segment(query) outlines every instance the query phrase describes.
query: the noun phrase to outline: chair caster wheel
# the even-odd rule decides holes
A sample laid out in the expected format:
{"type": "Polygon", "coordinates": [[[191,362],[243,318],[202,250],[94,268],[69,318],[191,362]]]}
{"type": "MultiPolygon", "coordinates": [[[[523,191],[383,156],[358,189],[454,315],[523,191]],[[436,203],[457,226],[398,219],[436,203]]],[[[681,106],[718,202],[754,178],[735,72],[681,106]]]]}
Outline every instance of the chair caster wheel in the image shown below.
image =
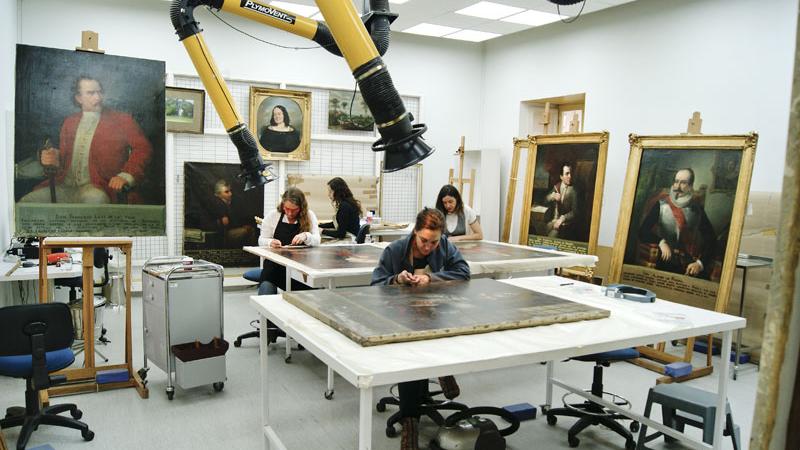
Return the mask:
{"type": "Polygon", "coordinates": [[[325,399],[329,400],[333,399],[334,395],[334,391],[332,390],[326,390],[324,394],[325,399]]]}
{"type": "Polygon", "coordinates": [[[393,438],[397,436],[399,434],[393,426],[388,426],[385,431],[386,436],[389,438],[393,438]]]}
{"type": "Polygon", "coordinates": [[[168,398],[168,400],[172,401],[174,397],[174,391],[166,391],[166,394],[168,398]]]}
{"type": "Polygon", "coordinates": [[[241,343],[241,339],[236,339],[234,342],[234,346],[238,348],[241,347],[242,341],[241,343]]]}
{"type": "Polygon", "coordinates": [[[221,392],[224,388],[224,382],[216,382],[212,384],[213,388],[216,392],[221,392]]]}
{"type": "Polygon", "coordinates": [[[557,422],[557,417],[553,415],[547,415],[546,418],[547,424],[551,426],[554,426],[557,422]]]}
{"type": "Polygon", "coordinates": [[[82,416],[82,411],[78,409],[74,409],[76,410],[70,411],[70,413],[71,417],[76,420],[80,420],[82,416]]]}
{"type": "Polygon", "coordinates": [[[625,448],[627,450],[635,450],[637,445],[635,441],[632,439],[628,439],[627,441],[626,439],[625,448]]]}
{"type": "Polygon", "coordinates": [[[381,412],[382,413],[386,411],[386,405],[382,402],[378,402],[376,406],[376,408],[377,412],[381,412]]]}
{"type": "Polygon", "coordinates": [[[576,437],[568,436],[568,443],[570,447],[574,448],[579,446],[580,442],[580,440],[576,437]]]}
{"type": "Polygon", "coordinates": [[[94,432],[88,429],[84,430],[82,430],[81,433],[82,438],[86,441],[90,441],[94,439],[95,434],[94,432]]]}
{"type": "Polygon", "coordinates": [[[631,432],[635,433],[639,431],[640,427],[640,426],[639,422],[634,421],[630,423],[629,428],[631,432]]]}

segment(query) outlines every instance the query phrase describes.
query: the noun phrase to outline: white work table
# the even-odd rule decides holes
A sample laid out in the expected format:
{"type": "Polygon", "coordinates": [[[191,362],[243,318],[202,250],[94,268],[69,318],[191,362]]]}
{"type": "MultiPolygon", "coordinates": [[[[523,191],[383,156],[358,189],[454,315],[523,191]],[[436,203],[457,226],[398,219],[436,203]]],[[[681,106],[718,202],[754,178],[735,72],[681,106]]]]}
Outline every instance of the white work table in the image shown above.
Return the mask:
{"type": "MultiPolygon", "coordinates": [[[[597,286],[553,276],[505,280],[510,284],[562,297],[577,302],[610,310],[610,318],[421,341],[362,347],[335,330],[284,301],[281,295],[251,297],[251,303],[264,321],[269,319],[360,391],[358,449],[371,449],[373,388],[398,382],[512,367],[547,361],[548,382],[544,402],[531,399],[531,403],[551,404],[553,383],[571,391],[569,386],[553,378],[553,362],[582,355],[719,332],[723,333],[722,355],[730,353],[732,331],[745,326],[745,319],[661,300],[647,304],[609,298],[602,295],[597,286]]],[[[274,444],[281,449],[283,445],[271,425],[268,390],[267,337],[264,332],[261,336],[261,376],[263,403],[262,420],[265,445],[274,444]]],[[[728,378],[728,363],[722,358],[718,369],[720,402],[717,412],[714,449],[720,448],[728,378]]],[[[686,440],[684,435],[628,410],[620,412],[651,427],[686,440]]],[[[701,442],[691,439],[688,444],[695,448],[710,448],[701,442]]],[[[588,395],[575,388],[581,395],[588,395]]]]}

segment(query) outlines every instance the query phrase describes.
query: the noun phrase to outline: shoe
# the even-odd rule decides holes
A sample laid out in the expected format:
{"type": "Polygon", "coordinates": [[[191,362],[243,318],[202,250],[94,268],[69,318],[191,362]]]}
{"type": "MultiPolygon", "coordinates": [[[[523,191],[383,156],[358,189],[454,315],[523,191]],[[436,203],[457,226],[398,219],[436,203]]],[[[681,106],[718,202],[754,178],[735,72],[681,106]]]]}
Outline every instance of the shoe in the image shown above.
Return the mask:
{"type": "Polygon", "coordinates": [[[419,450],[418,437],[419,430],[418,429],[419,422],[417,418],[409,417],[405,417],[401,419],[400,423],[402,427],[401,436],[401,445],[400,450],[419,450]]]}
{"type": "Polygon", "coordinates": [[[460,393],[460,389],[453,375],[449,376],[441,377],[439,379],[439,384],[443,394],[447,399],[451,400],[457,397],[460,393]]]}

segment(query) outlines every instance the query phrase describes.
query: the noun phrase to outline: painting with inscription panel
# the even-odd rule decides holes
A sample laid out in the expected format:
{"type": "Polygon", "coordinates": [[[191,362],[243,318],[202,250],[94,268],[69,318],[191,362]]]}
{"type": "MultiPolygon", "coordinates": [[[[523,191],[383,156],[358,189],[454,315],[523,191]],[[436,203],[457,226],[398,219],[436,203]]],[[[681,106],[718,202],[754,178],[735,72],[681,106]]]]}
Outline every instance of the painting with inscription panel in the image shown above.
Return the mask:
{"type": "Polygon", "coordinates": [[[395,285],[285,292],[285,300],[337,330],[362,346],[368,346],[529,327],[609,317],[609,311],[488,279],[477,279],[469,281],[452,281],[432,283],[423,287],[395,285]]]}
{"type": "Polygon", "coordinates": [[[611,282],[621,282],[651,289],[660,297],[718,311],[726,311],[742,230],[757,140],[757,134],[716,136],[712,135],[648,136],[630,135],[631,148],[610,273],[611,282]]]}
{"type": "Polygon", "coordinates": [[[103,54],[24,45],[18,45],[16,55],[16,75],[14,175],[15,227],[18,236],[141,236],[165,234],[164,78],[165,62],[103,54]]]}

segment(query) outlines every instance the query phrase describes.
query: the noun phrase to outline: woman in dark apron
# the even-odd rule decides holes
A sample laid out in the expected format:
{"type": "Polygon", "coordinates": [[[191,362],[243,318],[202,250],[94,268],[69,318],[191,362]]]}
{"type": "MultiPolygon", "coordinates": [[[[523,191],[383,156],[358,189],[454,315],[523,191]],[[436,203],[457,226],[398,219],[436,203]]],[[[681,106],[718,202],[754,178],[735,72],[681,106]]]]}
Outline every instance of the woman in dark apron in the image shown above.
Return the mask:
{"type": "Polygon", "coordinates": [[[461,196],[457,188],[449,184],[442,187],[437,197],[436,208],[446,216],[444,232],[451,242],[462,240],[479,240],[483,239],[482,229],[476,212],[471,208],[463,203],[461,196]]]}
{"type": "MultiPolygon", "coordinates": [[[[283,195],[277,209],[270,212],[262,222],[261,234],[259,238],[259,246],[275,248],[291,245],[298,245],[317,246],[320,242],[320,236],[317,218],[313,212],[309,210],[304,194],[301,190],[291,187],[283,195]]],[[[276,294],[278,287],[286,291],[286,267],[265,259],[263,266],[258,293],[262,295],[276,294]]],[[[293,279],[292,284],[292,290],[308,289],[309,287],[293,279]]]]}

